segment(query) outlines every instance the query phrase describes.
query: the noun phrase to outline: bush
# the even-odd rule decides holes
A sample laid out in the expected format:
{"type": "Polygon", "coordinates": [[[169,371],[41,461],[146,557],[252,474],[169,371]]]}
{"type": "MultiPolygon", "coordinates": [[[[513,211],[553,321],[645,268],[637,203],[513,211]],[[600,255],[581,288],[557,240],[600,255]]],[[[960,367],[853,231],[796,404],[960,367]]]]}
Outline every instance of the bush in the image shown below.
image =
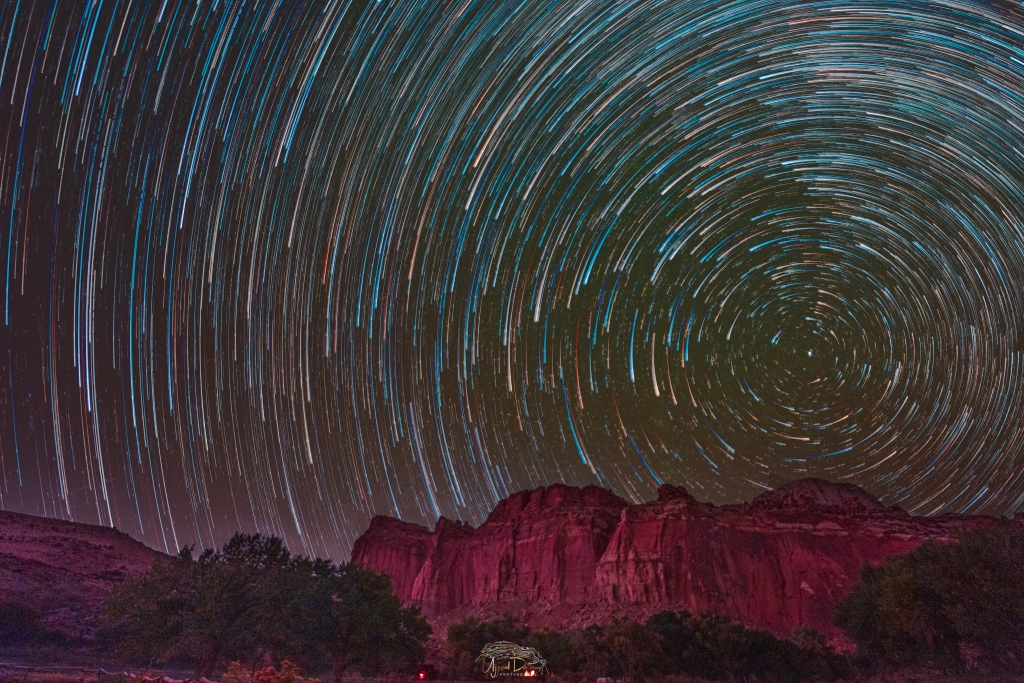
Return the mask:
{"type": "Polygon", "coordinates": [[[5,601],[0,603],[0,646],[15,646],[35,643],[43,629],[39,616],[35,611],[20,603],[16,602],[5,601]]]}
{"type": "Polygon", "coordinates": [[[35,645],[64,645],[67,640],[66,634],[48,629],[44,626],[38,613],[24,604],[14,601],[0,601],[0,647],[35,645]]]}
{"type": "Polygon", "coordinates": [[[790,640],[797,648],[798,669],[806,680],[815,681],[833,681],[842,677],[848,672],[849,664],[847,658],[839,655],[831,648],[823,634],[811,628],[805,627],[797,627],[790,636],[790,640]]]}
{"type": "Polygon", "coordinates": [[[237,660],[231,663],[222,677],[222,683],[320,683],[320,679],[301,676],[299,668],[288,659],[282,661],[279,671],[273,667],[267,667],[251,672],[246,669],[237,660]]]}

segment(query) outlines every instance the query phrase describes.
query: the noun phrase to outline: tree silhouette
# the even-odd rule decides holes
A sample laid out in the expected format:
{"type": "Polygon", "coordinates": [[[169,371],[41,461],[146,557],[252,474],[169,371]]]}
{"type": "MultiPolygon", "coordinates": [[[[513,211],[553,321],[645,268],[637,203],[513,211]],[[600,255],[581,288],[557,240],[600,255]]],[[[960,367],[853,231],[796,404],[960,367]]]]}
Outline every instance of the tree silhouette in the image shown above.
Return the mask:
{"type": "Polygon", "coordinates": [[[183,548],[177,557],[156,563],[150,571],[123,584],[107,603],[99,634],[120,656],[163,664],[173,662],[192,665],[206,677],[226,662],[236,660],[254,667],[267,658],[280,661],[288,657],[310,669],[330,657],[336,678],[353,665],[372,673],[411,666],[420,661],[429,627],[415,608],[402,608],[386,576],[352,565],[334,566],[330,561],[292,556],[278,537],[237,534],[218,551],[209,548],[193,560],[191,547],[183,548]]]}

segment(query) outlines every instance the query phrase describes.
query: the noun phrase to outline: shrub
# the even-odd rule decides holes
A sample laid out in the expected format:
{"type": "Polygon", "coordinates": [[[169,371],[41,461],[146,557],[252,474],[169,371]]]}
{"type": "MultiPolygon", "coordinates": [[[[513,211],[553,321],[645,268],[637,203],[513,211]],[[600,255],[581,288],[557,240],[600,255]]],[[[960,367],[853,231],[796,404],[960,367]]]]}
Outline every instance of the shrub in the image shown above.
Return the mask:
{"type": "Polygon", "coordinates": [[[48,629],[44,626],[38,613],[31,608],[18,601],[0,601],[0,647],[34,645],[64,645],[68,638],[61,632],[48,629]]]}
{"type": "Polygon", "coordinates": [[[320,679],[301,676],[299,668],[289,660],[285,659],[281,662],[280,669],[269,666],[250,672],[237,661],[231,663],[222,677],[222,683],[320,683],[320,679]]]}

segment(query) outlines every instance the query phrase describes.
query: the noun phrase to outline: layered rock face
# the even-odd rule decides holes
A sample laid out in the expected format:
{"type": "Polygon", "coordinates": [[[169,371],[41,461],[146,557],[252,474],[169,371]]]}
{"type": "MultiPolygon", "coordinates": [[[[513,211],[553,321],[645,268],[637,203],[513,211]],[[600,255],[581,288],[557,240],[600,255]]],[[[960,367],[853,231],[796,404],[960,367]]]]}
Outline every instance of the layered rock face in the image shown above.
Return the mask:
{"type": "Polygon", "coordinates": [[[398,596],[406,603],[418,605],[429,618],[445,621],[470,614],[485,617],[510,613],[535,626],[577,626],[621,615],[639,618],[664,609],[710,610],[730,616],[750,626],[788,635],[798,624],[837,634],[831,623],[834,608],[855,582],[864,562],[876,563],[893,554],[910,551],[925,540],[952,541],[959,532],[995,523],[994,518],[961,516],[914,517],[895,507],[889,509],[859,487],[806,478],[765,493],[748,504],[718,507],[697,501],[682,488],[664,486],[655,502],[632,506],[606,490],[594,487],[580,489],[559,485],[515,494],[500,503],[479,528],[441,518],[434,530],[378,516],[353,548],[353,561],[391,576],[398,596]]]}
{"type": "Polygon", "coordinates": [[[130,577],[147,571],[157,559],[166,556],[112,528],[43,518],[0,510],[0,600],[19,602],[37,611],[47,627],[78,637],[92,636],[96,619],[115,586],[130,577]]]}
{"type": "Polygon", "coordinates": [[[629,505],[607,490],[595,487],[580,489],[558,485],[516,494],[498,504],[485,523],[477,529],[441,517],[434,531],[386,517],[374,517],[367,532],[357,540],[353,549],[353,562],[390,574],[397,596],[420,606],[429,617],[447,613],[467,604],[500,603],[543,600],[548,602],[577,604],[601,599],[601,588],[594,584],[597,567],[618,524],[621,512],[629,505]]]}

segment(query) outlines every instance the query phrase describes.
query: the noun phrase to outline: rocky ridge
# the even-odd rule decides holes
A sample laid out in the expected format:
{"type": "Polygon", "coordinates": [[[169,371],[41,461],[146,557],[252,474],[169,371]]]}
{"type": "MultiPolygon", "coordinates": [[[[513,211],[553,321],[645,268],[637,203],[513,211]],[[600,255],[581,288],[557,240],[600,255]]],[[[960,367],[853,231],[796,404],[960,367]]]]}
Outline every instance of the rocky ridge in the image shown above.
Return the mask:
{"type": "Polygon", "coordinates": [[[367,532],[353,545],[353,561],[391,576],[397,594],[405,603],[418,605],[437,627],[467,615],[490,618],[510,613],[535,627],[576,627],[618,616],[641,618],[664,609],[719,612],[751,626],[784,635],[803,624],[838,637],[831,620],[834,608],[857,579],[863,562],[877,563],[894,554],[908,552],[928,539],[949,543],[959,532],[996,523],[992,517],[950,515],[918,518],[896,507],[887,507],[858,486],[805,478],[764,493],[748,503],[718,507],[697,501],[683,487],[662,486],[657,500],[635,506],[599,487],[577,488],[559,485],[517,493],[500,502],[479,528],[441,518],[433,530],[387,517],[374,517],[367,532]]]}

